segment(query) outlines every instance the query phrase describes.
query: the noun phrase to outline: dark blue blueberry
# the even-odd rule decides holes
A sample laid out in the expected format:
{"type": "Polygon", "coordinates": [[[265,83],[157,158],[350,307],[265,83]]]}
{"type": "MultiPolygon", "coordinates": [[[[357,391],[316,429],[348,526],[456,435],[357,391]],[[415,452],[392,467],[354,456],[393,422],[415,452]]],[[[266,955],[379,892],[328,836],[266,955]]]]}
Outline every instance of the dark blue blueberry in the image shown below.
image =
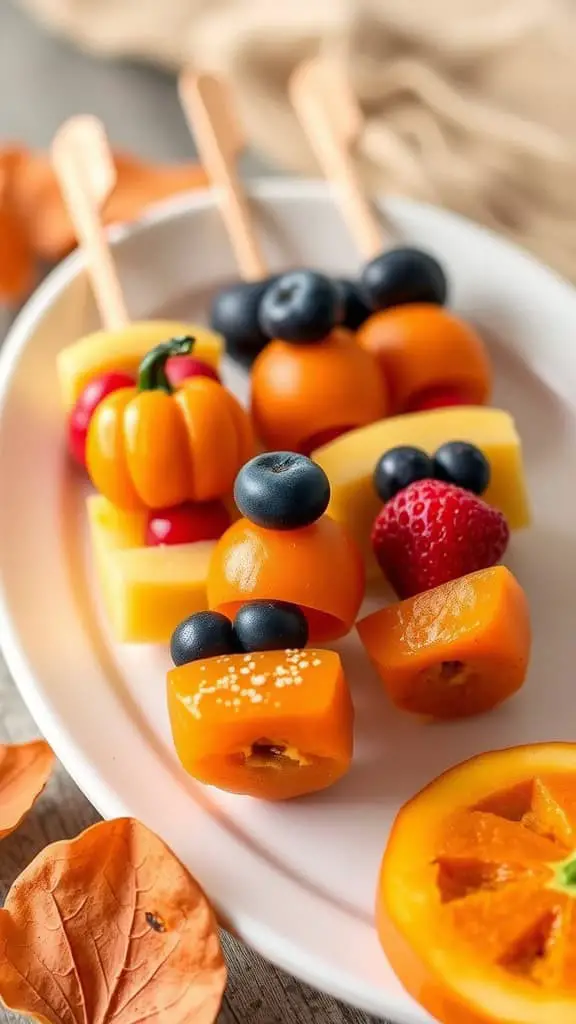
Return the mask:
{"type": "Polygon", "coordinates": [[[491,470],[489,462],[481,450],[469,443],[458,441],[454,441],[445,444],[438,449],[433,458],[433,472],[436,479],[448,482],[479,495],[483,494],[487,488],[490,481],[491,470]]]}
{"type": "Polygon", "coordinates": [[[342,325],[353,331],[357,330],[371,314],[371,310],[364,300],[359,284],[348,279],[337,279],[336,283],[340,290],[343,304],[342,325]]]}
{"type": "Polygon", "coordinates": [[[243,466],[235,480],[234,497],[237,507],[243,515],[257,525],[272,529],[289,530],[304,527],[318,520],[326,510],[330,497],[330,485],[325,472],[307,457],[293,452],[280,451],[261,454],[255,457],[243,466]]]}
{"type": "Polygon", "coordinates": [[[365,265],[361,275],[361,287],[367,302],[373,310],[381,310],[394,306],[412,303],[431,303],[442,305],[447,301],[447,282],[443,269],[435,258],[429,254],[415,248],[402,247],[389,250],[378,256],[365,265]]]}
{"type": "Polygon", "coordinates": [[[282,275],[266,291],[260,304],[259,316],[260,326],[265,335],[295,343],[312,343],[325,338],[341,319],[342,311],[342,296],[337,284],[325,275],[309,270],[295,270],[282,275]]]}
{"type": "Polygon", "coordinates": [[[225,337],[227,350],[231,356],[245,363],[250,363],[268,342],[269,338],[262,332],[259,322],[259,308],[264,293],[276,277],[271,277],[259,282],[240,282],[224,289],[216,295],[212,305],[210,320],[211,326],[225,337]]]}
{"type": "Polygon", "coordinates": [[[417,448],[408,446],[398,446],[386,452],[379,460],[374,471],[373,478],[374,486],[381,500],[385,503],[400,491],[419,480],[430,478],[434,476],[432,459],[423,451],[417,448]]]}
{"type": "Polygon", "coordinates": [[[173,632],[170,644],[171,657],[175,665],[180,666],[196,660],[209,658],[221,655],[228,655],[238,650],[236,639],[230,620],[222,614],[214,611],[203,611],[191,615],[180,623],[173,632]]]}
{"type": "Polygon", "coordinates": [[[239,646],[245,652],[270,650],[299,649],[304,648],[308,640],[308,623],[304,614],[298,606],[288,602],[269,600],[259,600],[246,603],[239,610],[234,621],[234,629],[239,646]]]}

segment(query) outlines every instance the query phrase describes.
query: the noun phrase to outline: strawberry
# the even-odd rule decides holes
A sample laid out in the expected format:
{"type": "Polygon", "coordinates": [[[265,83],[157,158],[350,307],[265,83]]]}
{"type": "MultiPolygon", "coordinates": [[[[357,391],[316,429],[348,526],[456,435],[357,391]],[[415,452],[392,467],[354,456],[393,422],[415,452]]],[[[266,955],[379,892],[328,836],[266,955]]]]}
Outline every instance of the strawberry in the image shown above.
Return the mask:
{"type": "Polygon", "coordinates": [[[417,481],[402,490],[386,503],[374,522],[371,539],[375,555],[384,573],[400,598],[406,598],[467,574],[496,564],[505,552],[509,538],[509,527],[503,514],[469,491],[439,480],[426,479],[417,481]]]}

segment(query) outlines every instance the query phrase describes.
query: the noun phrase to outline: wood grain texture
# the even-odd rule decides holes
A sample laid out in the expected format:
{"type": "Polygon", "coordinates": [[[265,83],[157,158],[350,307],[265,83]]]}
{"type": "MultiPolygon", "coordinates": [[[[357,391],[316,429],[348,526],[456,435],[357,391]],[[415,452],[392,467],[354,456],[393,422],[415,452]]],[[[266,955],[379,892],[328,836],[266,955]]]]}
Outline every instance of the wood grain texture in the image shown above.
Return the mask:
{"type": "MultiPolygon", "coordinates": [[[[374,1019],[339,1004],[334,1000],[305,986],[277,969],[228,935],[223,935],[223,943],[230,974],[227,995],[219,1024],[370,1024],[374,1019]]],[[[58,766],[46,790],[18,830],[0,843],[0,897],[3,902],[10,885],[20,872],[46,844],[75,835],[98,819],[98,815],[61,766],[58,766]]],[[[38,731],[22,701],[0,654],[0,742],[18,742],[38,737],[38,731]]],[[[0,1024],[15,1024],[23,1019],[0,1008],[0,1024]]]]}

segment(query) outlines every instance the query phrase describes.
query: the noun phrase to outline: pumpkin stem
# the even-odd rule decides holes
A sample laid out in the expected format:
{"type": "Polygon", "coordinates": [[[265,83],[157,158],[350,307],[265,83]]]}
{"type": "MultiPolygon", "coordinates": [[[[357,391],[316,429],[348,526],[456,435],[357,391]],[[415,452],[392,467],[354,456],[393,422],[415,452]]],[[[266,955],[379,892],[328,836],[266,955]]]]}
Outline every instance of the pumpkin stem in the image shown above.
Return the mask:
{"type": "Polygon", "coordinates": [[[139,391],[148,390],[162,390],[170,395],[174,390],[169,382],[166,372],[166,361],[173,356],[188,355],[192,350],[195,340],[192,336],[184,336],[175,338],[157,345],[147,353],[140,364],[138,372],[138,387],[139,391]]]}

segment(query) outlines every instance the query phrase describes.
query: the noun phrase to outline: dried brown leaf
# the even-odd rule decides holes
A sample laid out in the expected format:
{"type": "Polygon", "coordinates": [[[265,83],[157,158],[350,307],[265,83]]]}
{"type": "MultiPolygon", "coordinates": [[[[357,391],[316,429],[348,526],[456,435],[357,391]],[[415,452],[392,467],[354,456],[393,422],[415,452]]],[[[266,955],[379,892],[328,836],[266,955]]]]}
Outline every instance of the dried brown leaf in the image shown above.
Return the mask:
{"type": "Polygon", "coordinates": [[[0,913],[0,996],[8,1007],[46,1024],[214,1024],[227,979],[220,947],[215,916],[199,885],[158,837],[132,818],[97,824],[73,840],[57,843],[46,848],[15,882],[0,913]]]}
{"type": "MultiPolygon", "coordinates": [[[[49,261],[59,260],[74,248],[76,241],[72,225],[64,204],[49,159],[44,153],[31,153],[23,154],[11,181],[11,192],[15,209],[25,224],[28,240],[37,257],[49,261]]],[[[114,157],[118,176],[117,184],[104,211],[105,224],[134,221],[152,204],[176,194],[205,186],[207,181],[205,173],[196,162],[175,165],[147,162],[123,153],[116,153],[114,157]]]]}
{"type": "Polygon", "coordinates": [[[0,745],[0,840],[14,831],[31,808],[46,785],[54,764],[54,756],[48,744],[43,739],[23,744],[0,745]]]}

